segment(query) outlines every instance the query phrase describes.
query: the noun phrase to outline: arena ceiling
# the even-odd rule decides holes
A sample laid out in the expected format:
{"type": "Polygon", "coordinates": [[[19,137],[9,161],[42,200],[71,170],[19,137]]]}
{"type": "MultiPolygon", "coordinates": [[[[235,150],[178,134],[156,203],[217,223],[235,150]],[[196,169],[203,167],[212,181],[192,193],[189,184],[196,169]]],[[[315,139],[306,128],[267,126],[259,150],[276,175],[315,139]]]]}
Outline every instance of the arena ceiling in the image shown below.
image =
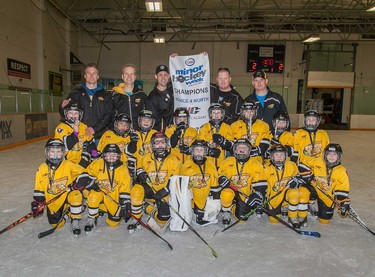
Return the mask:
{"type": "Polygon", "coordinates": [[[163,0],[163,12],[147,12],[145,6],[145,0],[48,0],[48,3],[58,10],[78,27],[80,31],[85,32],[95,41],[104,45],[108,43],[153,42],[154,36],[164,36],[167,42],[232,41],[242,41],[257,40],[270,41],[283,40],[287,41],[302,40],[312,34],[319,35],[323,41],[346,41],[375,40],[375,12],[365,11],[370,7],[375,5],[375,0],[370,1],[352,0],[331,1],[327,0],[221,0],[163,0]]]}

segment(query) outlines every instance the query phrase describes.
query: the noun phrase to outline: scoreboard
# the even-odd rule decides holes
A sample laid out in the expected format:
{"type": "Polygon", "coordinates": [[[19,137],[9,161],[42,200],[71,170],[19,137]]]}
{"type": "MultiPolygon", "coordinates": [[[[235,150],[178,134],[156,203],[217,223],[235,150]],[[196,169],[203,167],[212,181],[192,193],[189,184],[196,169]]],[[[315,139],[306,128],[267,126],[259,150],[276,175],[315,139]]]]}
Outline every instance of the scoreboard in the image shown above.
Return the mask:
{"type": "Polygon", "coordinates": [[[255,45],[249,44],[248,49],[247,72],[253,72],[257,70],[263,70],[270,73],[283,73],[284,69],[285,45],[255,45]]]}

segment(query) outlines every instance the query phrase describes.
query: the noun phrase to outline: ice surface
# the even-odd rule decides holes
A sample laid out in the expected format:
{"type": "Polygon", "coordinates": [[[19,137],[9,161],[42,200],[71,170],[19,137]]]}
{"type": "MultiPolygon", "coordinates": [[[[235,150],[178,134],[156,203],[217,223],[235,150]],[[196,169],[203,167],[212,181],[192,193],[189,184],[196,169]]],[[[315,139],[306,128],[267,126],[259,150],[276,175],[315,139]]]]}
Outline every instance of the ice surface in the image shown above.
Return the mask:
{"type": "MultiPolygon", "coordinates": [[[[144,229],[129,235],[123,221],[119,227],[111,228],[105,224],[104,217],[99,219],[97,229],[90,235],[83,234],[77,238],[73,237],[68,224],[51,235],[42,239],[37,239],[37,234],[50,228],[45,215],[38,219],[31,218],[10,230],[0,235],[0,276],[128,276],[132,275],[143,276],[325,276],[375,276],[375,237],[366,231],[349,218],[342,218],[335,212],[334,218],[329,225],[323,225],[310,217],[308,230],[321,232],[322,238],[301,236],[280,224],[270,224],[264,215],[262,219],[251,217],[248,222],[239,224],[225,232],[213,236],[215,232],[224,228],[220,223],[204,227],[193,226],[200,234],[217,252],[218,258],[213,257],[209,248],[190,230],[182,233],[167,231],[163,237],[174,246],[172,252],[163,241],[144,229]]],[[[30,211],[33,191],[35,170],[44,160],[44,141],[0,152],[1,193],[0,198],[0,229],[4,228],[30,211]]],[[[351,184],[351,198],[353,206],[362,219],[371,229],[375,231],[375,146],[375,132],[367,131],[329,131],[331,141],[340,143],[344,149],[343,164],[348,168],[351,184]]]]}

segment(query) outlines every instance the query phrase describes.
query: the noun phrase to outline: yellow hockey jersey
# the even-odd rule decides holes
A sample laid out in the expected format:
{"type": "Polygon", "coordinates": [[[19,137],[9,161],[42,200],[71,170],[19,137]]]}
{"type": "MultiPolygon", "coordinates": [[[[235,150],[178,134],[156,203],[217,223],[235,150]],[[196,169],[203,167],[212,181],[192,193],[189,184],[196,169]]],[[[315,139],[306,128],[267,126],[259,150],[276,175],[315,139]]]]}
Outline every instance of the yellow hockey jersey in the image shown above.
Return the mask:
{"type": "Polygon", "coordinates": [[[123,136],[116,135],[112,130],[107,130],[102,136],[98,144],[97,148],[99,152],[102,152],[106,145],[109,144],[114,144],[118,145],[120,149],[122,154],[121,157],[121,161],[126,165],[127,157],[124,151],[127,144],[129,144],[130,140],[130,136],[123,137],[123,136]]]}
{"type": "Polygon", "coordinates": [[[153,129],[146,133],[146,134],[142,132],[138,131],[137,132],[139,139],[137,143],[137,150],[134,155],[141,165],[142,163],[142,161],[145,156],[150,155],[153,153],[151,146],[151,138],[153,134],[157,132],[157,131],[153,129]]]}
{"type": "Polygon", "coordinates": [[[270,132],[268,124],[258,119],[251,125],[251,131],[249,126],[241,119],[231,124],[232,134],[232,139],[234,140],[238,139],[243,138],[249,139],[250,143],[254,146],[259,146],[262,140],[265,139],[269,139],[269,134],[270,132]]]}
{"type": "Polygon", "coordinates": [[[212,162],[218,167],[224,161],[225,157],[225,152],[227,152],[220,147],[220,146],[213,142],[213,134],[218,134],[222,135],[225,139],[230,140],[232,139],[232,134],[231,127],[227,124],[223,122],[220,126],[218,130],[208,122],[201,127],[198,133],[198,137],[196,138],[198,139],[206,141],[211,148],[216,148],[220,149],[221,153],[219,157],[218,158],[208,157],[206,159],[212,162]]]}
{"type": "Polygon", "coordinates": [[[202,166],[201,164],[202,171],[200,170],[198,165],[193,162],[193,160],[189,160],[184,163],[181,168],[180,175],[189,177],[189,188],[191,188],[193,192],[193,200],[195,204],[199,209],[203,210],[205,206],[207,197],[209,196],[211,188],[218,188],[218,175],[217,170],[214,164],[210,160],[206,160],[206,161],[202,166]]]}

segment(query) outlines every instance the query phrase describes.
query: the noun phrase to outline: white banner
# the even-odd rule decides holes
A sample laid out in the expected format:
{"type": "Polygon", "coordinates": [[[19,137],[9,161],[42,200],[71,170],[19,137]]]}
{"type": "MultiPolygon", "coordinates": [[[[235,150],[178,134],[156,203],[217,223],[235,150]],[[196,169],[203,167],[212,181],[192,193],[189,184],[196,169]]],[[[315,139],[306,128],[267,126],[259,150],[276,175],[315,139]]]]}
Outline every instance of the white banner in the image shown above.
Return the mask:
{"type": "Polygon", "coordinates": [[[170,72],[174,95],[174,105],[175,109],[179,107],[184,107],[188,109],[190,114],[190,127],[198,128],[209,121],[208,114],[208,110],[210,103],[210,75],[208,55],[202,54],[197,55],[170,57],[169,62],[170,72]]]}

